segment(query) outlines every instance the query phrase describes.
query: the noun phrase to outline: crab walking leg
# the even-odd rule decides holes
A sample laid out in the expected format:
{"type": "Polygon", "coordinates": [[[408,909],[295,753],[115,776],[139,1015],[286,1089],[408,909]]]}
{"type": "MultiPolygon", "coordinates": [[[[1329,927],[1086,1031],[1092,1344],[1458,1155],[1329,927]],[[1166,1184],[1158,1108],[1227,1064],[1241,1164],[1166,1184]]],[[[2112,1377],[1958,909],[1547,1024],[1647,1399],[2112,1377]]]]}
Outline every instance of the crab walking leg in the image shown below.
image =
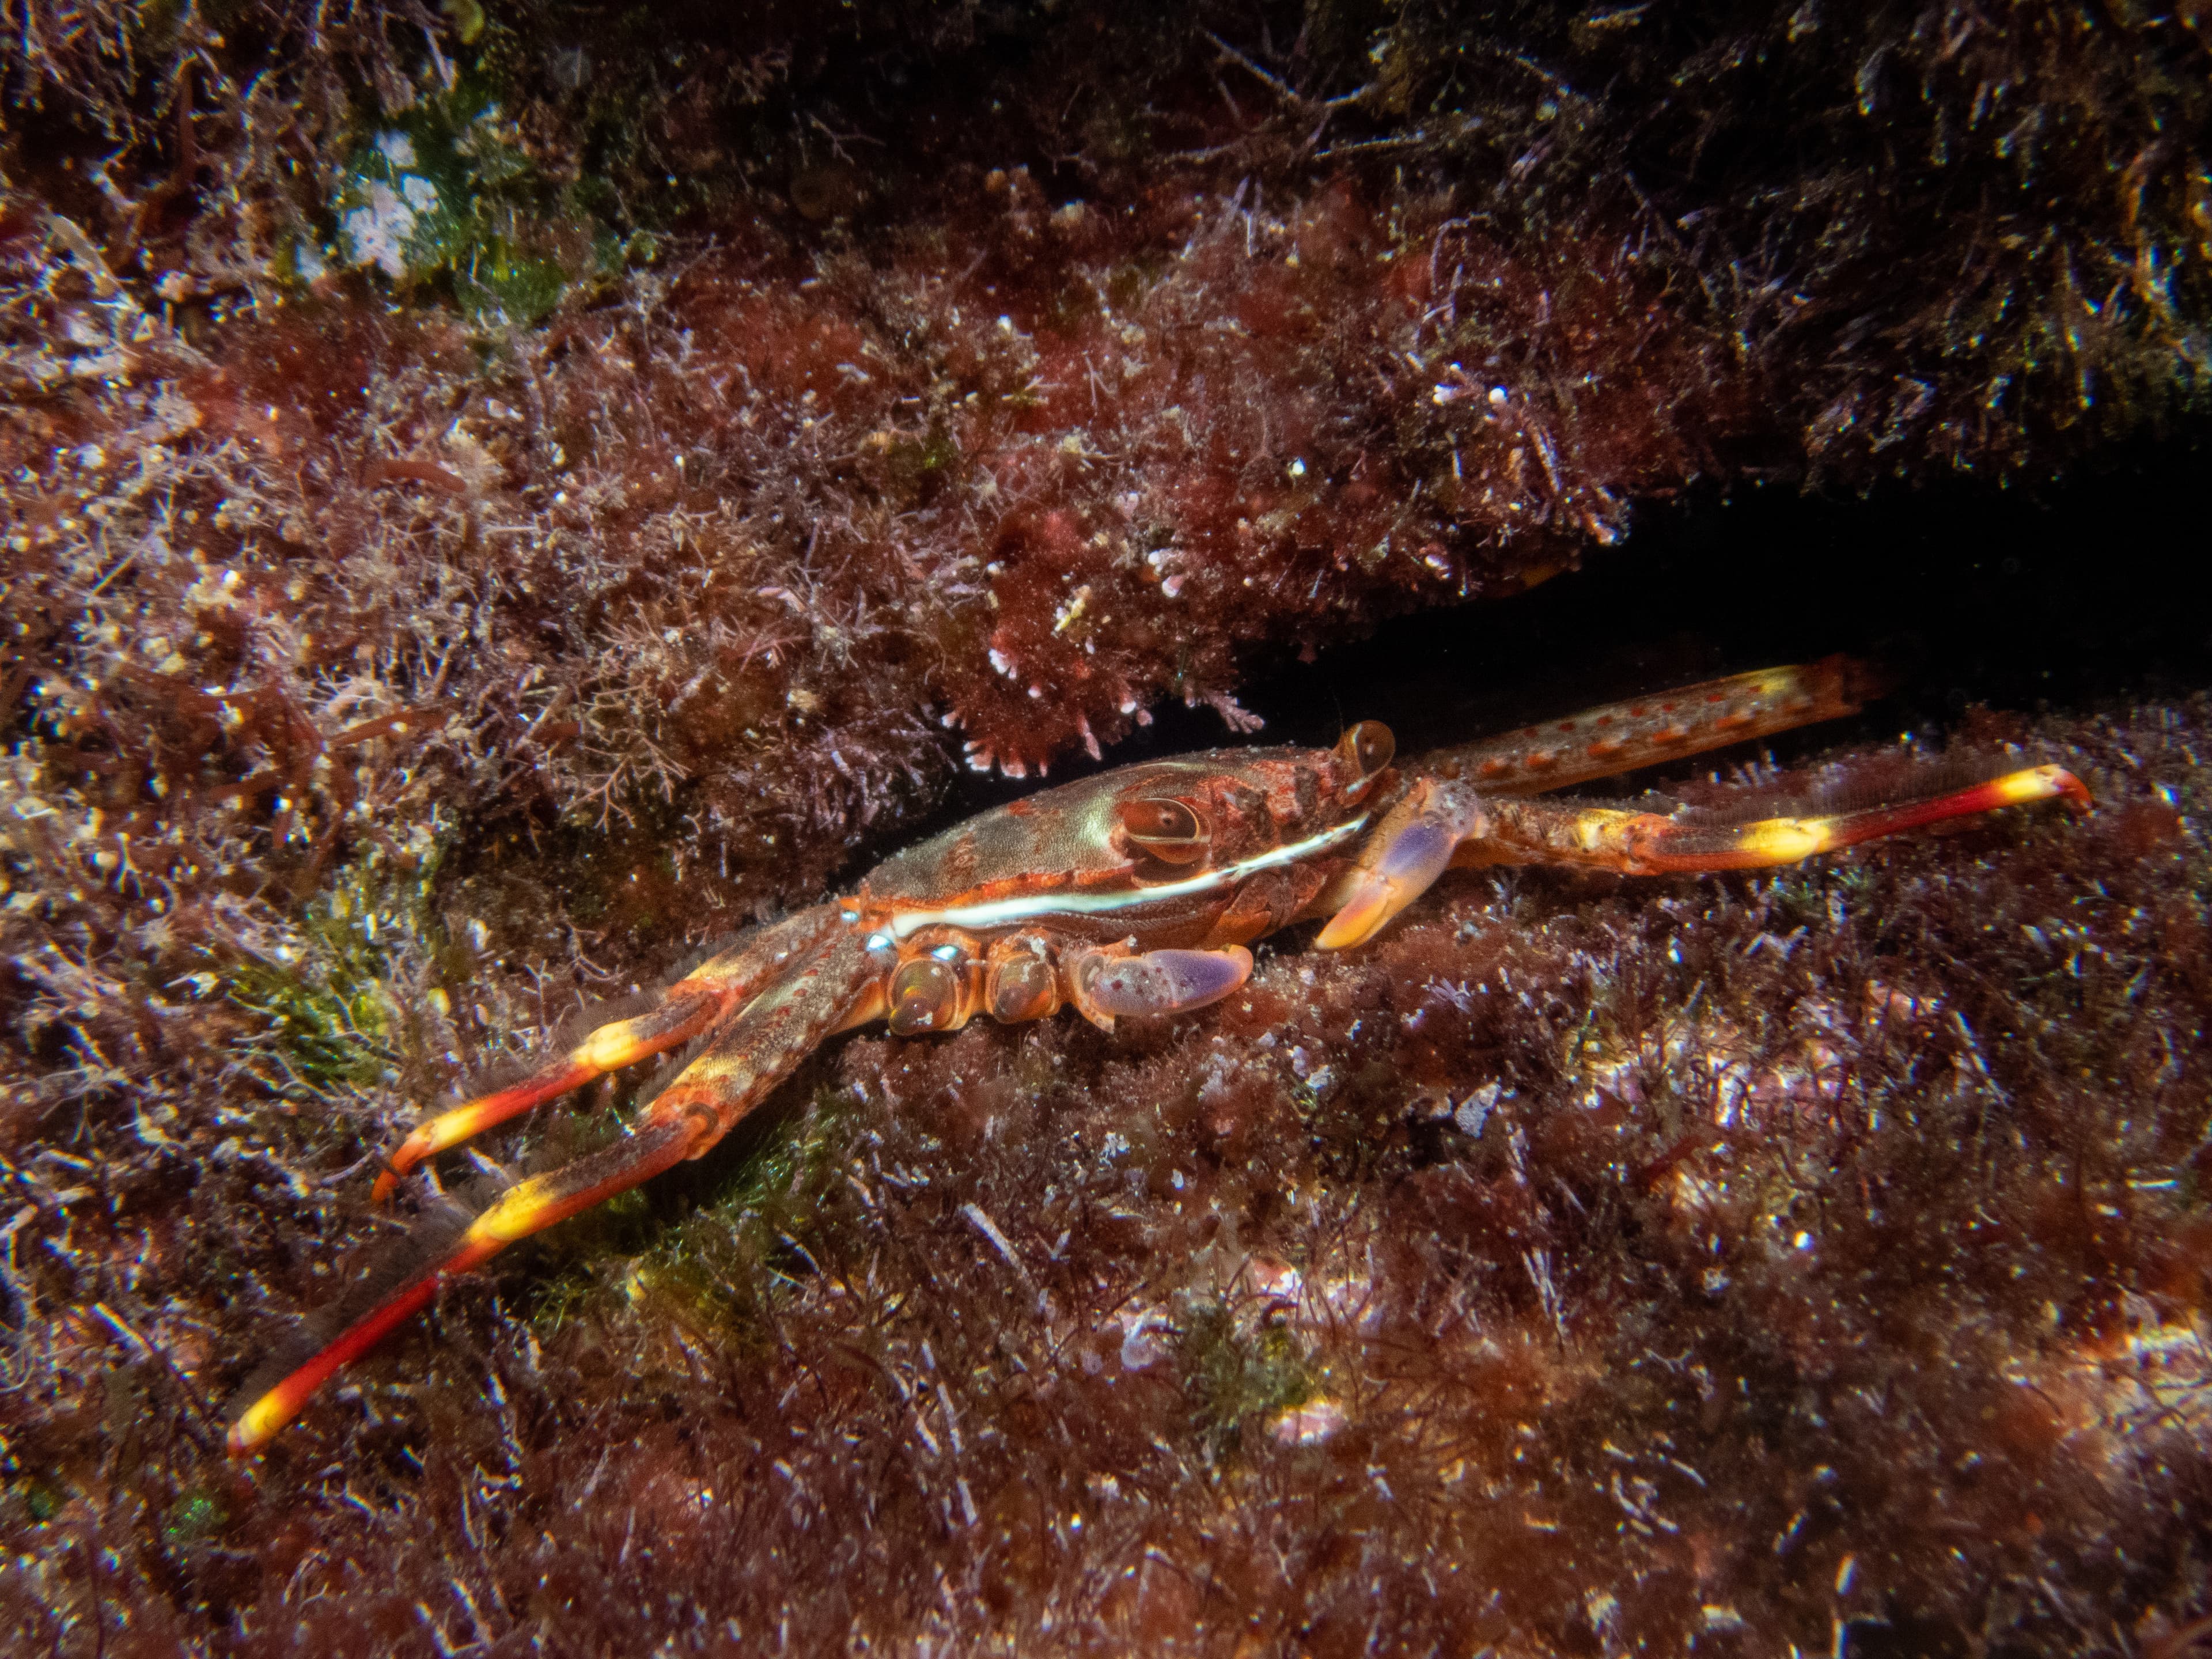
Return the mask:
{"type": "Polygon", "coordinates": [[[1674,760],[1711,749],[1854,714],[1883,688],[1876,671],[1848,657],[1832,656],[1810,665],[1760,670],[1598,708],[1497,737],[1426,753],[1413,764],[1422,773],[1474,784],[1492,798],[1533,794],[1674,760]]]}
{"type": "Polygon", "coordinates": [[[881,996],[875,972],[858,932],[842,929],[805,968],[763,990],[647,1106],[641,1127],[687,1121],[712,1126],[689,1155],[700,1156],[753,1109],[831,1033],[844,1028],[854,1011],[881,996]]]}
{"type": "Polygon", "coordinates": [[[640,1184],[682,1160],[702,1155],[794,1069],[868,990],[866,957],[849,930],[836,937],[806,967],[756,997],[647,1108],[635,1132],[616,1145],[508,1189],[429,1262],[404,1280],[244,1410],[229,1430],[228,1446],[233,1455],[251,1454],[283,1427],[328,1379],[429,1302],[444,1279],[473,1270],[507,1246],[640,1184]]]}
{"type": "Polygon", "coordinates": [[[1707,872],[1776,866],[1942,821],[2063,797],[2082,807],[2094,804],[2086,786],[2062,767],[2045,765],[2011,772],[1966,788],[1922,799],[1825,816],[1777,817],[1735,824],[1607,809],[1585,809],[1578,815],[1561,803],[1501,802],[1493,830],[1496,844],[1456,861],[1467,863],[1539,862],[1592,865],[1631,874],[1707,872]],[[1528,856],[1517,856],[1520,845],[1528,846],[1528,856]],[[1557,849],[1562,838],[1570,843],[1564,854],[1557,849]]]}
{"type": "Polygon", "coordinates": [[[752,995],[799,951],[813,947],[836,922],[833,907],[818,906],[751,933],[738,947],[714,957],[665,989],[661,1004],[638,1016],[600,1026],[556,1059],[507,1087],[475,1097],[423,1121],[395,1151],[372,1188],[372,1202],[384,1201],[404,1176],[421,1162],[502,1121],[594,1080],[600,1076],[685,1042],[707,1030],[752,995]]]}
{"type": "Polygon", "coordinates": [[[646,1014],[600,1027],[562,1056],[510,1086],[463,1103],[420,1123],[394,1152],[372,1187],[372,1203],[386,1200],[403,1177],[421,1162],[515,1115],[589,1083],[603,1074],[684,1042],[706,1028],[722,1010],[721,1000],[702,991],[671,999],[646,1014]]]}
{"type": "Polygon", "coordinates": [[[1384,819],[1364,859],[1325,897],[1336,911],[1316,940],[1322,948],[1342,949],[1369,939],[1450,866],[1520,865],[1579,866],[1633,874],[1706,872],[1779,866],[1936,822],[2063,796],[2081,805],[2091,804],[2087,787],[2064,769],[2045,764],[1927,797],[1847,811],[1771,817],[1732,823],[1703,815],[1670,815],[1525,799],[1485,800],[1463,783],[1425,780],[1384,819]]]}
{"type": "Polygon", "coordinates": [[[249,1405],[228,1430],[228,1446],[232,1456],[246,1455],[259,1449],[301,1410],[324,1383],[434,1299],[443,1280],[471,1271],[516,1240],[605,1200],[691,1155],[707,1130],[695,1120],[653,1124],[611,1147],[511,1188],[465,1231],[454,1249],[400,1286],[249,1405]]]}

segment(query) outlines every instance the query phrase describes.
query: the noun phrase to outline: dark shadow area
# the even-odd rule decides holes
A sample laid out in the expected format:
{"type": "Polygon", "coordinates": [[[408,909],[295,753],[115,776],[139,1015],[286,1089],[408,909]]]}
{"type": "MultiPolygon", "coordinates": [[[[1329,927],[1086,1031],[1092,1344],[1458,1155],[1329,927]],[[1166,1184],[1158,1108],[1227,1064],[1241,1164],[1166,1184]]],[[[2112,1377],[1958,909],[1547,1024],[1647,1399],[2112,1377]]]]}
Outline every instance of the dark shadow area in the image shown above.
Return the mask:
{"type": "MultiPolygon", "coordinates": [[[[1880,743],[1905,732],[1936,738],[1966,706],[2089,708],[2113,699],[2172,696],[2212,685],[2212,605],[2199,449],[2175,442],[2031,491],[1969,482],[1836,498],[1780,487],[1644,506],[1626,541],[1534,591],[1501,602],[1423,611],[1391,623],[1367,640],[1253,678],[1241,701],[1268,722],[1255,741],[1328,744],[1352,720],[1379,718],[1394,730],[1402,755],[1701,678],[1841,652],[1881,663],[1898,676],[1895,690],[1850,727],[1826,726],[1796,742],[1822,747],[1845,735],[1880,743]]],[[[1159,707],[1153,726],[1106,754],[1106,767],[1235,742],[1212,710],[1159,707]]],[[[934,830],[1038,786],[969,777],[927,828],[934,830]]],[[[1100,769],[1080,759],[1049,782],[1100,769]]]]}

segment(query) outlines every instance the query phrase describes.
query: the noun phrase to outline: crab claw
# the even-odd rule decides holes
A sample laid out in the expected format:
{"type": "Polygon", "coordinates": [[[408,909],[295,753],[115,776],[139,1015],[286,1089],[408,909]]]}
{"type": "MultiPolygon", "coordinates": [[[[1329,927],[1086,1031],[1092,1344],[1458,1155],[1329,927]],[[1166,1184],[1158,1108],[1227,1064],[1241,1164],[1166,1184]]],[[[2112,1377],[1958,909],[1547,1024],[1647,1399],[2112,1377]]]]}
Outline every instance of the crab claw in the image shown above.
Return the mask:
{"type": "Polygon", "coordinates": [[[1253,956],[1241,945],[1212,951],[1163,950],[1139,954],[1127,954],[1124,946],[1087,951],[1070,966],[1071,998],[1079,1012],[1102,1028],[1110,1030],[1116,1017],[1179,1013],[1206,1006],[1231,994],[1245,982],[1253,970],[1253,956]]]}
{"type": "Polygon", "coordinates": [[[1425,781],[1378,827],[1362,861],[1344,878],[1334,897],[1335,911],[1316,940],[1321,949],[1343,949],[1365,942],[1443,874],[1462,841],[1482,833],[1486,819],[1475,795],[1462,786],[1425,781]]]}

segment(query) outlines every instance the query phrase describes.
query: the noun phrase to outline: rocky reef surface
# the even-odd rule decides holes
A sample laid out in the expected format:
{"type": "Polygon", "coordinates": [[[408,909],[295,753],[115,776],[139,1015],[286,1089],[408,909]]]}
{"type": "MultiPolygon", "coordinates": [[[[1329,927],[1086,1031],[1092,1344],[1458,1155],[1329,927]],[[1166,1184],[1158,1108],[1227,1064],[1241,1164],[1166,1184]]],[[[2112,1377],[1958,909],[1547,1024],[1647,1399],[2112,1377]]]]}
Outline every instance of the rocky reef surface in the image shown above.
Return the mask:
{"type": "MultiPolygon", "coordinates": [[[[760,7],[76,6],[24,0],[0,49],[0,617],[9,747],[0,788],[0,1632],[25,1652],[896,1651],[2166,1653],[2203,1633],[2212,1378],[2205,644],[2189,571],[2142,519],[2202,439],[2212,222],[2204,12],[1936,5],[760,7]],[[1846,647],[1904,658],[1914,729],[2063,759],[2098,793],[2094,816],[2017,815],[1766,877],[1641,884],[1535,874],[1456,877],[1370,949],[1328,957],[1282,941],[1240,999],[1110,1041],[1070,1023],[833,1044],[757,1132],[463,1283],[250,1466],[221,1455],[226,1393],[395,1225],[365,1204],[374,1157],[422,1108],[592,997],[648,981],[718,932],[817,896],[1007,780],[1244,730],[1326,742],[1340,714],[1452,738],[1442,676],[1551,712],[1768,656],[1846,647]],[[1950,538],[1728,556],[1753,489],[1887,536],[1929,502],[1950,538]],[[2148,468],[2062,546],[2013,500],[2127,458],[2148,468]],[[1374,630],[1375,702],[1322,708],[1374,630]],[[2024,653],[2073,647],[2094,672],[2022,676],[2024,653]],[[2033,602],[1974,586],[2027,563],[2033,602]]],[[[533,1168],[603,1140],[634,1088],[609,1086],[484,1148],[533,1168]]],[[[1783,747],[1792,766],[1868,748],[1896,721],[1783,747]]]]}

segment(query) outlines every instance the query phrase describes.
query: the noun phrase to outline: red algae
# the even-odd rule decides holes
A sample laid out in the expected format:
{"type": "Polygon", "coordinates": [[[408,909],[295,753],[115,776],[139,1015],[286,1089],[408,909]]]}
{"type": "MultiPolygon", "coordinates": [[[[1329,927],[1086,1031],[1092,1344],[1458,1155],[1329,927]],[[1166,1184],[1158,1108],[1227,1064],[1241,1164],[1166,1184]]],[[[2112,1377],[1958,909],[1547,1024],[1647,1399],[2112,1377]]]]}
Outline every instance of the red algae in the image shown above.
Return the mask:
{"type": "MultiPolygon", "coordinates": [[[[210,17],[28,4],[13,21],[0,157],[0,611],[10,732],[0,839],[0,1633],[21,1651],[2177,1651],[2205,1614],[2208,993],[2203,696],[1965,719],[1967,746],[2031,745],[2090,781],[2094,815],[2015,815],[1767,877],[1656,883],[1466,873],[1349,957],[1272,949],[1245,992],[1194,1018],[845,1039],[793,1080],[782,1121],[465,1285],[246,1468],[222,1455],[219,1400],[388,1226],[363,1203],[373,1155],[453,1082],[736,922],[817,897],[910,832],[962,766],[1021,776],[1108,749],[1176,702],[1248,731],[1250,676],[1427,607],[1512,597],[1627,537],[1639,513],[1703,485],[2043,479],[2191,414],[2204,370],[2206,61],[2199,16],[1723,5],[1691,19],[1530,7],[1481,20],[1346,8],[754,9],[744,17],[251,3],[210,17]]],[[[610,1134],[613,1086],[485,1150],[535,1167],[610,1134]]]]}

